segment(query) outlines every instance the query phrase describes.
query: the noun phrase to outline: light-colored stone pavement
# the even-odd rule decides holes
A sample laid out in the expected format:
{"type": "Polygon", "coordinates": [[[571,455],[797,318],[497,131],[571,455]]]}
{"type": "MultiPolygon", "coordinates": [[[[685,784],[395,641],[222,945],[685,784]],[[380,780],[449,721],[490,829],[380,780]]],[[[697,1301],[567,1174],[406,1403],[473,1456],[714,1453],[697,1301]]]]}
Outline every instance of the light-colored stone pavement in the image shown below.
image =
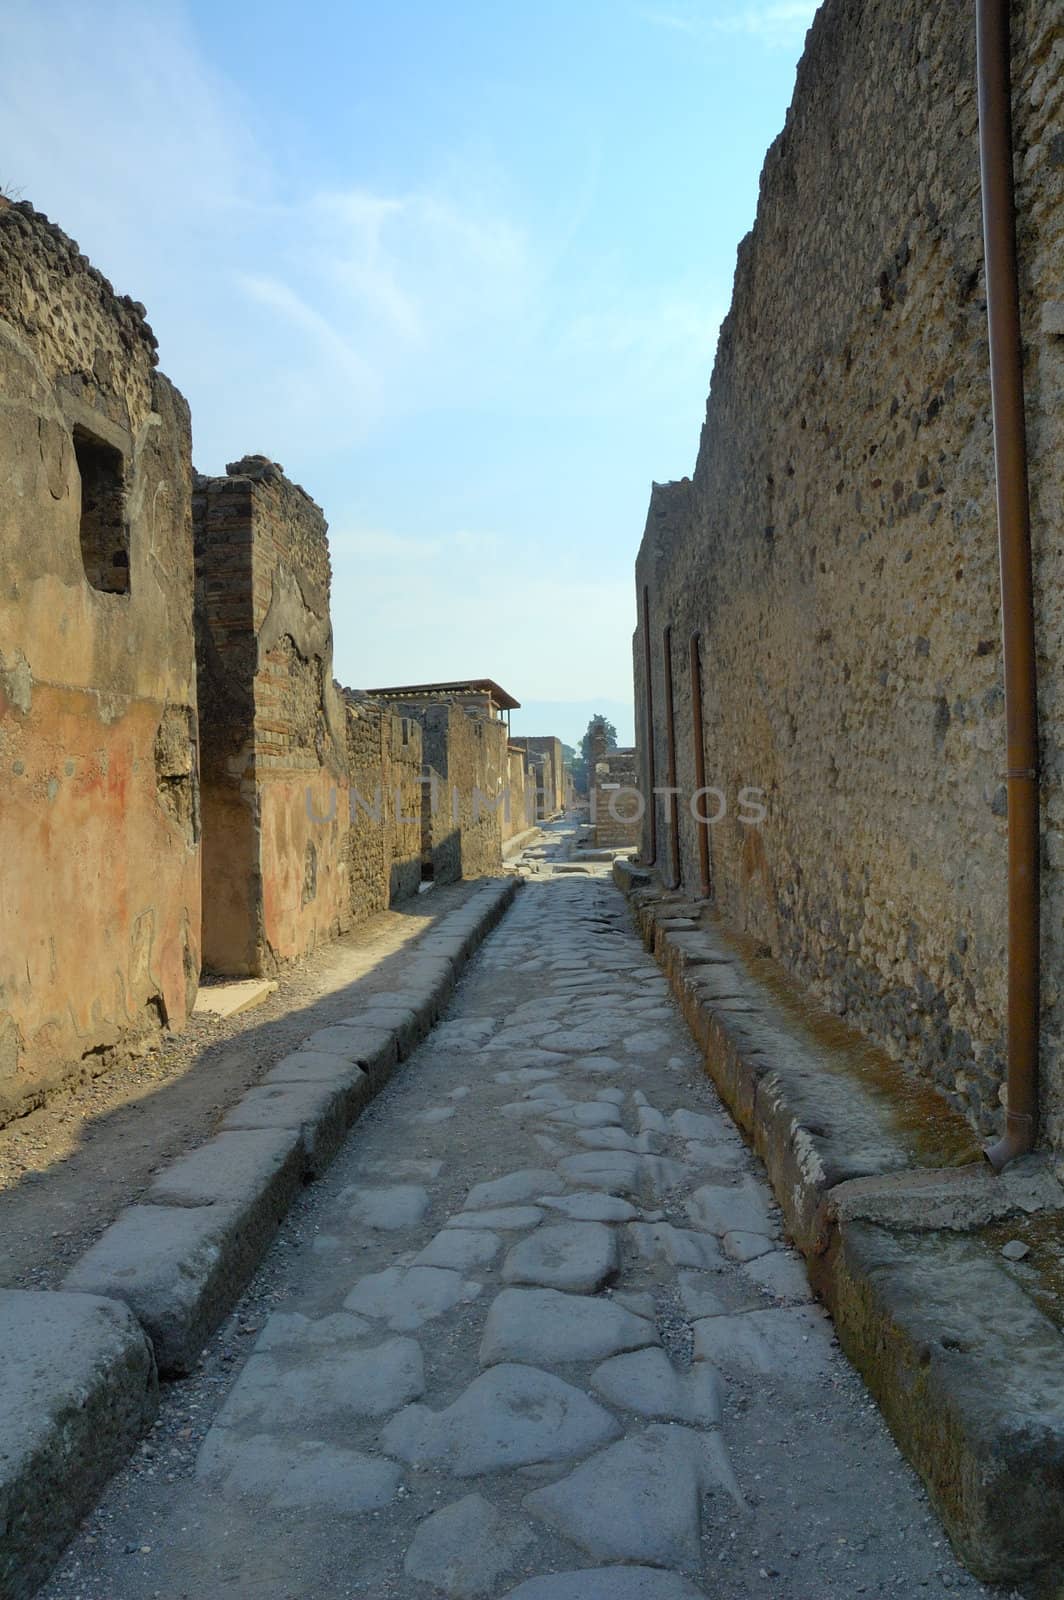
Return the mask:
{"type": "Polygon", "coordinates": [[[546,862],[466,973],[444,1021],[359,1123],[337,1163],[294,1212],[255,1287],[208,1351],[202,1375],[170,1390],[154,1438],[112,1489],[45,1593],[52,1600],[225,1596],[462,1600],[732,1600],[747,1596],[848,1600],[855,1595],[988,1594],[955,1564],[942,1533],[808,1291],[762,1174],[718,1104],[661,975],[631,930],[624,902],[603,875],[552,875],[546,862]]]}

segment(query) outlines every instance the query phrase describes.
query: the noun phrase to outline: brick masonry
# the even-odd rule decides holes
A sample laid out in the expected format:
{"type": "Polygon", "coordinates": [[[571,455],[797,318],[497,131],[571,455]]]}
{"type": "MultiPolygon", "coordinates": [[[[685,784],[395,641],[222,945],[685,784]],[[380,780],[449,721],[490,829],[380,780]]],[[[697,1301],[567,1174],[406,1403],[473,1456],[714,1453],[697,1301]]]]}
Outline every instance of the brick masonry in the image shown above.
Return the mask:
{"type": "Polygon", "coordinates": [[[198,650],[202,712],[201,745],[204,842],[204,962],[211,970],[234,974],[264,974],[349,927],[347,734],[343,706],[332,677],[332,636],[329,612],[330,567],[325,519],[312,499],[263,456],[250,456],[230,465],[224,478],[198,478],[193,502],[196,545],[198,650]]]}

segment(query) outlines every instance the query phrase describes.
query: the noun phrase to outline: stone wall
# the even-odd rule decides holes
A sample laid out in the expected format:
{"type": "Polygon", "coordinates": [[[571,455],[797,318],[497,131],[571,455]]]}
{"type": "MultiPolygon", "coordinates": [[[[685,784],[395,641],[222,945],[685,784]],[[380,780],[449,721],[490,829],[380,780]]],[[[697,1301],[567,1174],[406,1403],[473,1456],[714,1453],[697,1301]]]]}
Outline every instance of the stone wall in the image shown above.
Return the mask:
{"type": "Polygon", "coordinates": [[[351,789],[351,812],[348,839],[348,867],[352,920],[356,923],[417,893],[422,879],[422,736],[420,726],[413,717],[397,714],[369,697],[346,690],[348,772],[351,789]]]}
{"type": "MultiPolygon", "coordinates": [[[[636,643],[637,742],[663,785],[671,762],[666,696],[671,672],[676,777],[688,796],[696,786],[696,723],[725,814],[711,829],[711,881],[721,911],[870,1038],[933,1079],[984,1133],[998,1127],[1004,1066],[1006,868],[1003,693],[971,8],[890,0],[825,0],[809,34],[786,127],[765,160],[756,226],[740,248],[733,303],[721,333],[701,443],[692,479],[655,489],[637,567],[637,595],[651,650],[650,717],[641,637],[636,643]],[[739,791],[761,789],[768,818],[754,826],[739,791]],[[691,637],[698,637],[701,696],[692,664],[691,637]]],[[[1064,922],[1063,582],[1059,541],[1064,499],[1064,20],[1060,7],[1021,0],[1013,7],[1015,138],[1041,686],[1045,844],[1044,1135],[1058,1147],[1064,1138],[1064,1001],[1059,988],[1064,922]]],[[[701,891],[696,824],[685,802],[677,808],[683,884],[701,891]]],[[[669,801],[656,805],[657,861],[670,874],[669,801]]]]}
{"type": "Polygon", "coordinates": [[[195,764],[196,696],[192,619],[193,574],[190,523],[190,428],[186,402],[155,368],[155,342],[139,305],[118,296],[65,235],[27,205],[0,201],[0,479],[0,768],[2,772],[0,925],[0,1116],[31,1107],[52,1087],[105,1067],[116,1049],[133,1048],[162,1023],[180,1028],[195,997],[199,968],[199,814],[195,764]]]}
{"type": "Polygon", "coordinates": [[[627,748],[599,752],[591,764],[592,784],[589,793],[589,814],[596,848],[636,848],[641,841],[643,791],[636,748],[627,748]]]}
{"type": "Polygon", "coordinates": [[[565,811],[567,800],[567,788],[563,747],[561,740],[553,736],[513,737],[511,743],[528,751],[543,755],[546,759],[544,774],[546,792],[543,801],[543,815],[550,817],[565,811]]]}
{"type": "Polygon", "coordinates": [[[311,498],[263,456],[250,456],[229,466],[225,478],[197,478],[194,499],[203,808],[204,962],[213,972],[262,974],[300,955],[349,926],[347,737],[342,704],[332,678],[332,634],[329,613],[330,568],[325,519],[311,498]]]}
{"type": "Polygon", "coordinates": [[[536,820],[534,779],[527,770],[527,751],[511,741],[507,755],[509,799],[509,807],[502,817],[503,842],[534,826],[536,820]]]}
{"type": "Polygon", "coordinates": [[[394,708],[416,719],[421,727],[426,780],[423,803],[426,808],[423,845],[434,881],[443,882],[491,874],[500,870],[506,785],[509,777],[507,726],[499,720],[456,704],[434,701],[419,703],[405,700],[394,708]]]}

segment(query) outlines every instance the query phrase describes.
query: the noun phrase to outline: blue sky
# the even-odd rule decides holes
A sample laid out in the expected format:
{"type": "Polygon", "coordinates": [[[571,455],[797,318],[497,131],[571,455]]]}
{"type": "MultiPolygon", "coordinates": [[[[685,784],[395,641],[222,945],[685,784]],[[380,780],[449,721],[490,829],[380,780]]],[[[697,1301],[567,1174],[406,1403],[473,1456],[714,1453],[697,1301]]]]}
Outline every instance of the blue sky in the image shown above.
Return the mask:
{"type": "Polygon", "coordinates": [[[680,477],[693,466],[719,322],[728,304],[737,243],[753,221],[760,164],[784,117],[813,0],[493,0],[294,3],[290,0],[188,0],[187,4],[8,0],[0,17],[0,180],[60,222],[120,290],[146,302],[165,370],[191,400],[196,466],[211,473],[248,451],[270,454],[324,506],[332,532],[337,677],[352,685],[489,675],[524,702],[514,730],[578,738],[593,708],[608,712],[631,741],[632,569],[652,481],[680,477]]]}

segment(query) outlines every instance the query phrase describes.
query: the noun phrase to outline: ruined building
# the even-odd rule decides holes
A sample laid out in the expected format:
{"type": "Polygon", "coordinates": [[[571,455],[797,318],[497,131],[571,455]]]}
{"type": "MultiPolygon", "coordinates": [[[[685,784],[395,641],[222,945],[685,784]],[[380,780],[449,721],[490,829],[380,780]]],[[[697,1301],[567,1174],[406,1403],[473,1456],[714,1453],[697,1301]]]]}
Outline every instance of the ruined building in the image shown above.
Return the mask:
{"type": "MultiPolygon", "coordinates": [[[[333,683],[328,532],[321,509],[268,458],[249,454],[218,477],[193,476],[188,406],[156,367],[156,345],[142,307],[118,295],[60,230],[27,205],[0,200],[0,468],[7,491],[0,514],[0,856],[0,1121],[34,1106],[56,1087],[102,1069],[119,1050],[138,1051],[159,1027],[181,1028],[194,1002],[200,974],[266,974],[418,891],[425,879],[447,881],[500,871],[503,841],[528,826],[525,813],[506,810],[514,762],[502,713],[518,704],[489,680],[358,694],[333,683]]],[[[518,753],[522,794],[535,791],[527,753],[518,753]]]]}
{"type": "Polygon", "coordinates": [[[183,398],[156,369],[155,343],[141,306],[117,294],[64,234],[28,207],[0,201],[0,355],[2,378],[0,549],[0,860],[0,1112],[10,1114],[32,1105],[54,1084],[91,1068],[106,1052],[135,1044],[160,1023],[181,1027],[195,996],[200,966],[200,827],[196,770],[196,713],[189,413],[183,398]]]}
{"type": "MultiPolygon", "coordinates": [[[[1000,1127],[1005,1059],[1006,803],[1001,632],[972,11],[904,4],[824,5],[812,26],[786,125],[765,160],[756,226],[740,247],[733,302],[722,329],[700,448],[691,479],[654,488],[637,565],[636,707],[646,790],[680,785],[682,799],[659,793],[644,822],[642,856],[696,897],[711,892],[723,918],[890,1056],[927,1075],[984,1134],[1000,1127]],[[707,784],[720,792],[703,807],[704,825],[689,802],[707,784]]],[[[1064,508],[1064,94],[1060,8],[1023,0],[1013,7],[1013,108],[1042,731],[1043,920],[1042,1131],[1054,1146],[1064,1144],[1064,827],[1060,530],[1064,508]]]]}
{"type": "Polygon", "coordinates": [[[493,872],[501,866],[503,840],[513,832],[509,782],[508,727],[501,717],[520,704],[489,678],[437,684],[395,686],[370,690],[371,696],[416,722],[420,729],[424,779],[421,798],[422,856],[426,877],[441,882],[493,872]]]}
{"type": "Polygon", "coordinates": [[[511,743],[529,753],[543,757],[543,793],[541,801],[541,815],[548,817],[560,814],[565,810],[569,800],[567,773],[562,742],[554,736],[521,736],[512,738],[511,743]]]}
{"type": "Polygon", "coordinates": [[[343,704],[333,682],[329,556],[324,515],[302,488],[286,479],[281,468],[260,455],[229,464],[225,478],[197,478],[193,502],[195,544],[204,879],[211,886],[203,908],[203,960],[208,970],[228,974],[265,974],[347,928],[351,920],[348,843],[347,737],[343,704]]]}
{"type": "Polygon", "coordinates": [[[588,768],[589,814],[595,846],[599,848],[627,849],[640,845],[646,800],[641,780],[636,748],[608,748],[604,723],[597,721],[589,728],[588,768]]]}

